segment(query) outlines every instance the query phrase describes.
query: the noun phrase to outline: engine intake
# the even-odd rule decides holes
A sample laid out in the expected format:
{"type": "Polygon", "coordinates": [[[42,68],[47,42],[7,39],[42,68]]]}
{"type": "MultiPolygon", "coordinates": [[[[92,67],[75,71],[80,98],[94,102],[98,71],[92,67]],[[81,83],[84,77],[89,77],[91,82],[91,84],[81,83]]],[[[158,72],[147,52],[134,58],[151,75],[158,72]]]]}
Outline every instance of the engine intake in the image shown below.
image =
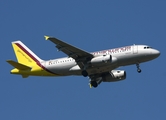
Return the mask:
{"type": "Polygon", "coordinates": [[[112,70],[112,71],[108,73],[105,75],[103,75],[103,82],[114,82],[126,79],[126,71],[122,70],[112,70]]]}

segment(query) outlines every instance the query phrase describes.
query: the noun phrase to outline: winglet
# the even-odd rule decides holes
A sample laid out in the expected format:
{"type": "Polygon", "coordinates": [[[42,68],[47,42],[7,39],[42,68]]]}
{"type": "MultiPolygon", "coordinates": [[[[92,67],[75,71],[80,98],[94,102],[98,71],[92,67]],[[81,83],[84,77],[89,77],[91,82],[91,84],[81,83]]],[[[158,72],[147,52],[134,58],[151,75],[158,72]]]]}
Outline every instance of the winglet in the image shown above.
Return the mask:
{"type": "Polygon", "coordinates": [[[48,36],[44,36],[46,41],[47,40],[51,37],[48,36]]]}
{"type": "Polygon", "coordinates": [[[90,88],[92,88],[92,85],[89,83],[90,88]]]}

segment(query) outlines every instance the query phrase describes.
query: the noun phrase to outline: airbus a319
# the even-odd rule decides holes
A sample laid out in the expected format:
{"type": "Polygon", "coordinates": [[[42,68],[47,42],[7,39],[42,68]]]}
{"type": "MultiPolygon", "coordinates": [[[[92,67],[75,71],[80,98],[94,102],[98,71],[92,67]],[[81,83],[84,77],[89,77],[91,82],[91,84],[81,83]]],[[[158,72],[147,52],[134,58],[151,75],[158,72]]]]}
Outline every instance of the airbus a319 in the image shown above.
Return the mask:
{"type": "Polygon", "coordinates": [[[159,51],[147,45],[130,45],[128,46],[111,49],[94,52],[91,53],[76,47],[58,39],[53,37],[45,36],[45,39],[50,41],[53,42],[58,50],[64,52],[68,57],[61,58],[50,60],[42,60],[20,41],[16,41],[12,42],[12,45],[18,62],[16,62],[12,60],[7,60],[8,63],[12,65],[15,68],[11,70],[10,74],[15,74],[22,75],[23,78],[27,78],[29,76],[61,76],[78,75],[86,77],[89,77],[89,83],[90,87],[94,87],[95,88],[102,82],[114,82],[126,79],[126,71],[124,70],[117,70],[118,67],[125,66],[135,64],[137,68],[138,73],[142,72],[141,71],[140,67],[140,63],[145,62],[152,60],[156,58],[160,55],[159,51]]]}

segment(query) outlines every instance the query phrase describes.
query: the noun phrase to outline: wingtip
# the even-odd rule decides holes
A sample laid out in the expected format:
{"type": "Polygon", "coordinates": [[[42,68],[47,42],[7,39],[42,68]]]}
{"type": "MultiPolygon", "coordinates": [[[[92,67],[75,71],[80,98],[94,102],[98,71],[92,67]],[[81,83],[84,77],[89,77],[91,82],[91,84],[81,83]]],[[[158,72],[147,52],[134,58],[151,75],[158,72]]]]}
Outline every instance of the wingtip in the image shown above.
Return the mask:
{"type": "Polygon", "coordinates": [[[89,84],[89,87],[92,88],[92,86],[93,85],[89,84]]]}
{"type": "Polygon", "coordinates": [[[9,63],[13,60],[8,59],[8,60],[5,61],[9,63]]]}
{"type": "Polygon", "coordinates": [[[48,36],[44,36],[45,40],[47,40],[51,37],[48,36]]]}

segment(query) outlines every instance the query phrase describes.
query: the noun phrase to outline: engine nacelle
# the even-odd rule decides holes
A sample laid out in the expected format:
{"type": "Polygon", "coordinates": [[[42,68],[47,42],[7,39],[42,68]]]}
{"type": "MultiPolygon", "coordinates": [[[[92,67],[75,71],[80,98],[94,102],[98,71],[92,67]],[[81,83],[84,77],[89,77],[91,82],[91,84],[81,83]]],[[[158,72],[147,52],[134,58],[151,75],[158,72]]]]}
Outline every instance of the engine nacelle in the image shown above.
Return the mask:
{"type": "Polygon", "coordinates": [[[122,70],[113,70],[107,74],[103,76],[103,82],[114,82],[126,79],[126,71],[122,70]]]}
{"type": "Polygon", "coordinates": [[[94,58],[91,59],[90,63],[93,65],[97,65],[109,63],[116,63],[117,62],[117,58],[115,57],[110,56],[112,55],[101,55],[103,56],[98,56],[94,58]]]}

